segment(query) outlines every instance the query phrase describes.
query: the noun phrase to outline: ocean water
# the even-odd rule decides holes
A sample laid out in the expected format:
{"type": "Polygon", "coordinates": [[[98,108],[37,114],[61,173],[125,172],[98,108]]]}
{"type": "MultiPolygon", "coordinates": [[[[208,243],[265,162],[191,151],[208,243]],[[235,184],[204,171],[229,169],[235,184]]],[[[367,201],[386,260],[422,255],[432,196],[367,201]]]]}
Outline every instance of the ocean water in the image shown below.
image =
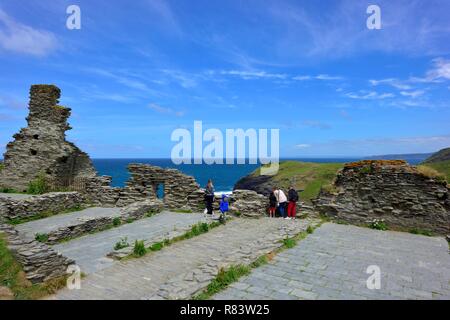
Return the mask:
{"type": "MultiPolygon", "coordinates": [[[[176,165],[169,159],[93,159],[94,165],[100,175],[105,175],[112,176],[112,186],[123,187],[129,178],[129,174],[127,167],[129,163],[142,163],[149,164],[165,168],[175,168],[186,174],[193,176],[202,187],[206,186],[208,179],[212,179],[214,183],[216,191],[231,191],[235,183],[241,178],[249,174],[260,166],[257,164],[246,164],[240,165],[236,164],[230,165],[208,165],[204,164],[198,165],[176,165]]],[[[325,162],[349,162],[359,160],[354,158],[338,159],[334,159],[330,158],[326,159],[322,158],[318,159],[282,159],[285,160],[293,160],[324,163],[325,162]]]]}
{"type": "MultiPolygon", "coordinates": [[[[127,169],[128,164],[133,163],[142,163],[149,164],[165,168],[174,168],[179,170],[184,173],[195,177],[197,181],[202,187],[206,186],[208,179],[212,179],[214,183],[216,191],[231,191],[235,183],[241,178],[249,174],[260,166],[258,164],[230,165],[208,165],[204,164],[198,165],[176,165],[169,159],[93,159],[93,163],[100,175],[105,175],[112,176],[112,186],[123,187],[129,178],[129,173],[127,169]]],[[[361,160],[361,158],[288,158],[279,161],[290,160],[321,163],[333,162],[343,163],[361,160]]],[[[426,159],[426,155],[421,158],[404,156],[403,158],[411,164],[415,165],[426,159]]]]}

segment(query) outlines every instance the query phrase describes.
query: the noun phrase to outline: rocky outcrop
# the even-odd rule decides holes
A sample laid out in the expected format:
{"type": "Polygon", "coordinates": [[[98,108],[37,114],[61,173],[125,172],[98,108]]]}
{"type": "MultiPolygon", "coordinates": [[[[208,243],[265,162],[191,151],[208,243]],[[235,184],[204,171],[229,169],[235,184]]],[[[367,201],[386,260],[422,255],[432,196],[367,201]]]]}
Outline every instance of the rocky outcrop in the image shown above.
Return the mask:
{"type": "Polygon", "coordinates": [[[120,215],[121,219],[125,222],[130,220],[135,220],[144,218],[147,214],[152,213],[158,213],[162,211],[164,206],[163,202],[157,198],[153,200],[148,200],[134,203],[123,208],[121,208],[120,215]]]}
{"type": "Polygon", "coordinates": [[[3,217],[7,222],[15,219],[26,219],[44,213],[52,213],[56,214],[70,209],[82,207],[86,202],[84,197],[81,193],[75,192],[63,192],[59,193],[49,193],[42,195],[30,196],[29,198],[21,199],[16,199],[5,197],[0,197],[0,217],[3,217]]]}
{"type": "Polygon", "coordinates": [[[8,247],[17,261],[21,264],[28,280],[33,283],[40,283],[65,276],[68,274],[66,272],[69,265],[74,264],[73,260],[69,259],[53,250],[51,247],[33,240],[27,238],[19,233],[17,230],[10,226],[6,225],[0,225],[0,233],[5,234],[8,247]]]}
{"type": "Polygon", "coordinates": [[[25,191],[31,181],[42,175],[57,183],[66,183],[66,180],[72,180],[79,177],[89,177],[97,175],[89,157],[71,142],[66,141],[65,132],[72,128],[68,125],[67,120],[71,113],[71,109],[57,105],[60,97],[60,89],[52,85],[32,85],[30,91],[29,114],[27,118],[28,126],[15,135],[13,142],[8,143],[4,157],[3,170],[0,171],[0,186],[4,188],[10,188],[20,191],[25,191]]]}
{"type": "Polygon", "coordinates": [[[449,190],[446,182],[439,179],[431,178],[423,174],[415,167],[409,165],[404,161],[398,160],[396,161],[364,161],[346,164],[344,168],[339,172],[333,185],[322,189],[319,198],[315,201],[316,209],[322,213],[333,218],[352,223],[369,223],[375,219],[383,219],[389,227],[405,230],[418,229],[432,231],[439,234],[450,234],[450,207],[449,190]]]}

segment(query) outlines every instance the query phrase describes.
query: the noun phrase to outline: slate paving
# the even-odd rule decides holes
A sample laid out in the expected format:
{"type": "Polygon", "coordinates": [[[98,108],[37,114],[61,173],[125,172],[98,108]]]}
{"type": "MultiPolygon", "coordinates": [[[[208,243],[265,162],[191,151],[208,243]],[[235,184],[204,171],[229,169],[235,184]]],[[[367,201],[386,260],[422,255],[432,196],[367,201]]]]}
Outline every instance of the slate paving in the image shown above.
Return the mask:
{"type": "Polygon", "coordinates": [[[22,194],[6,193],[0,193],[0,198],[6,198],[16,200],[22,200],[27,199],[32,197],[33,195],[26,194],[22,194]]]}
{"type": "Polygon", "coordinates": [[[252,273],[212,298],[237,300],[248,299],[305,299],[309,300],[322,299],[450,299],[450,262],[449,245],[444,238],[423,236],[406,233],[386,231],[378,231],[359,227],[326,223],[293,248],[280,253],[268,264],[256,269],[252,273]],[[366,273],[368,266],[378,266],[380,271],[380,289],[368,289],[367,280],[372,274],[366,273]]]}
{"type": "MultiPolygon", "coordinates": [[[[110,299],[114,300],[133,299],[162,299],[189,298],[196,292],[205,288],[221,267],[232,264],[249,263],[261,255],[269,252],[275,248],[281,246],[284,238],[305,230],[310,224],[317,224],[318,220],[303,220],[289,221],[282,219],[261,218],[263,219],[233,219],[226,224],[213,229],[206,233],[196,237],[178,242],[160,251],[150,253],[144,257],[116,262],[111,265],[102,268],[98,268],[81,281],[81,289],[77,290],[63,289],[49,299],[110,299]]],[[[71,250],[75,250],[81,254],[76,262],[89,265],[88,256],[82,257],[83,252],[90,256],[98,243],[103,243],[98,239],[106,232],[102,232],[98,234],[86,236],[78,242],[85,241],[82,247],[74,241],[55,246],[60,251],[72,258],[71,250]]],[[[175,221],[170,222],[163,219],[164,215],[160,214],[151,218],[138,221],[132,225],[140,229],[143,222],[148,221],[147,227],[141,227],[147,231],[159,228],[165,228],[169,225],[173,226],[175,221]]],[[[107,232],[118,232],[116,236],[123,236],[129,233],[118,227],[107,232]]],[[[175,220],[190,216],[179,213],[175,220]]]]}
{"type": "Polygon", "coordinates": [[[118,262],[106,256],[113,250],[114,245],[123,238],[126,237],[129,244],[132,246],[136,240],[147,240],[159,238],[174,230],[188,227],[201,221],[205,221],[203,214],[197,213],[177,213],[164,211],[162,213],[108,230],[87,235],[59,244],[52,246],[55,250],[76,261],[82,272],[88,274],[108,267],[118,262]]]}
{"type": "Polygon", "coordinates": [[[67,226],[72,225],[84,219],[90,218],[109,217],[118,216],[120,213],[120,208],[107,208],[94,207],[74,212],[56,215],[50,217],[29,222],[17,225],[16,228],[19,231],[32,238],[34,238],[36,233],[48,233],[51,231],[57,230],[58,228],[67,226]]]}

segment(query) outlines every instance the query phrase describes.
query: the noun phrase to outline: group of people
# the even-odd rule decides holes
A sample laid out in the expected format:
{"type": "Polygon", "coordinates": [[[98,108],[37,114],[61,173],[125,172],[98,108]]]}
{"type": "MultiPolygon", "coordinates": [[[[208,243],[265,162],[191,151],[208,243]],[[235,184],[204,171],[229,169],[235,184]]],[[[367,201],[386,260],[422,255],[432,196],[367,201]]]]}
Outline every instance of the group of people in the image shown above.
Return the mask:
{"type": "MultiPolygon", "coordinates": [[[[286,219],[295,219],[296,215],[297,203],[299,200],[298,192],[295,189],[293,185],[289,189],[287,196],[281,189],[274,187],[271,192],[269,198],[269,217],[275,217],[278,208],[279,216],[286,219]]],[[[210,178],[205,189],[205,207],[206,205],[205,213],[213,218],[213,205],[215,198],[215,191],[213,183],[210,178]]],[[[220,208],[221,215],[221,219],[228,210],[228,198],[224,193],[222,197],[219,208],[220,208]]]]}
{"type": "Polygon", "coordinates": [[[299,200],[298,192],[295,190],[294,186],[290,186],[287,196],[281,189],[274,187],[271,192],[269,198],[269,217],[275,217],[276,212],[278,208],[279,216],[286,219],[296,219],[296,211],[297,203],[299,200]]]}

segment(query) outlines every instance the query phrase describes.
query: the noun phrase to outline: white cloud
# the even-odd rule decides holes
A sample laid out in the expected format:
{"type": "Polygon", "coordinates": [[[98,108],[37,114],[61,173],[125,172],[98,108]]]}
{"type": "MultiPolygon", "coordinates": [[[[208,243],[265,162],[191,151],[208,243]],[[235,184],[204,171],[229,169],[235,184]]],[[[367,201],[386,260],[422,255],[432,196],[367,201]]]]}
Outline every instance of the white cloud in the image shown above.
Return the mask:
{"type": "Polygon", "coordinates": [[[292,78],[292,80],[301,81],[311,80],[313,77],[307,75],[304,75],[300,76],[296,76],[292,78]]]}
{"type": "Polygon", "coordinates": [[[223,70],[219,72],[221,75],[225,75],[236,76],[241,78],[245,80],[254,79],[285,79],[287,76],[284,74],[275,73],[271,73],[264,71],[257,71],[227,70],[223,70]]]}
{"type": "Polygon", "coordinates": [[[315,77],[315,79],[322,80],[339,80],[343,79],[342,77],[338,76],[332,76],[325,74],[320,74],[315,77]]]}
{"type": "Polygon", "coordinates": [[[387,85],[388,85],[400,90],[410,90],[411,88],[411,86],[397,79],[391,78],[387,79],[377,80],[369,80],[369,82],[372,86],[387,85]]]}
{"type": "Polygon", "coordinates": [[[391,98],[395,97],[395,95],[391,93],[379,93],[374,91],[368,92],[362,91],[358,94],[359,93],[348,93],[344,95],[347,97],[353,99],[369,100],[372,99],[382,99],[391,98]]]}
{"type": "Polygon", "coordinates": [[[148,107],[153,110],[159,113],[164,114],[174,115],[177,117],[182,117],[184,114],[185,113],[181,111],[177,111],[170,108],[160,106],[160,105],[153,103],[151,103],[148,107]]]}
{"type": "Polygon", "coordinates": [[[0,45],[4,50],[37,56],[45,56],[56,49],[57,43],[55,35],[49,31],[35,29],[29,26],[16,21],[0,9],[0,45]]]}
{"type": "Polygon", "coordinates": [[[409,97],[413,98],[413,99],[423,95],[426,92],[423,90],[418,90],[414,91],[402,91],[399,93],[403,96],[409,97]]]}
{"type": "Polygon", "coordinates": [[[450,80],[450,60],[447,60],[442,58],[438,58],[433,60],[433,68],[427,72],[426,79],[431,81],[440,80],[450,80]]]}

